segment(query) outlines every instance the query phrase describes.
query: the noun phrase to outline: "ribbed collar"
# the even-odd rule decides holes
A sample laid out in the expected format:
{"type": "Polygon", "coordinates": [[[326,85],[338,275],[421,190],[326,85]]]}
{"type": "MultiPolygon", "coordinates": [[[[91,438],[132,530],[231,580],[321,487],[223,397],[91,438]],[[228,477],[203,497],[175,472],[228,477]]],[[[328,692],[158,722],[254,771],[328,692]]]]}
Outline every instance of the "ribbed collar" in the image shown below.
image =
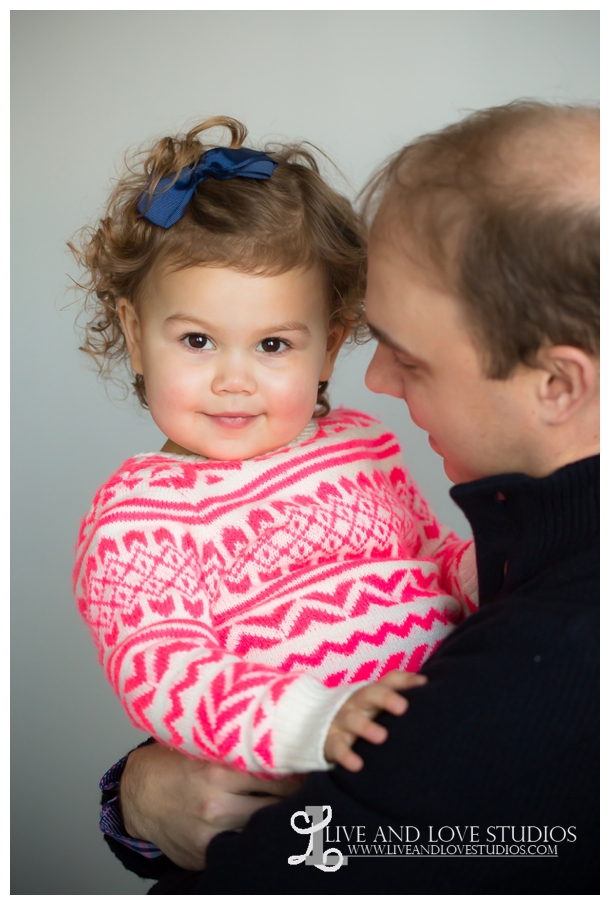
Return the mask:
{"type": "Polygon", "coordinates": [[[512,591],[544,570],[583,550],[592,548],[599,540],[599,455],[570,464],[543,478],[533,478],[523,474],[513,474],[494,476],[465,484],[455,485],[449,493],[471,523],[476,546],[480,601],[483,604],[512,591]]]}

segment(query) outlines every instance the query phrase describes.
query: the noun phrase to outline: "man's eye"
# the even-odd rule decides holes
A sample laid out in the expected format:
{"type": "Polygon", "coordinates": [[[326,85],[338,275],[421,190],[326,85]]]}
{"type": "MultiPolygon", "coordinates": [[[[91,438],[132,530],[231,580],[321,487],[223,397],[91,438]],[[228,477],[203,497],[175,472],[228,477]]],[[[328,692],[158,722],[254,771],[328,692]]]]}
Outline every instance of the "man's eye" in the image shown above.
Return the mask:
{"type": "Polygon", "coordinates": [[[290,348],[290,344],[286,341],[278,338],[266,338],[259,343],[257,349],[266,353],[275,353],[283,351],[284,348],[290,348]]]}
{"type": "Polygon", "coordinates": [[[182,337],[183,342],[190,348],[198,350],[211,349],[212,345],[211,341],[206,334],[190,333],[182,337]]]}
{"type": "Polygon", "coordinates": [[[395,354],[395,360],[401,369],[409,371],[417,371],[417,365],[410,363],[404,361],[395,354]]]}

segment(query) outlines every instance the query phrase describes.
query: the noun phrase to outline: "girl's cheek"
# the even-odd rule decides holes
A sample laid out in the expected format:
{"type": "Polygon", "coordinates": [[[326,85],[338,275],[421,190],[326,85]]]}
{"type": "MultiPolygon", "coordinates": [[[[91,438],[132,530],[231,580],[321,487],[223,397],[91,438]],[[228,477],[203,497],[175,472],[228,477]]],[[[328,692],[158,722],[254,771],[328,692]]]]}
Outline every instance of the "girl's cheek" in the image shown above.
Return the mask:
{"type": "Polygon", "coordinates": [[[152,383],[152,391],[159,404],[168,407],[182,407],[195,402],[202,395],[200,390],[201,380],[196,379],[195,374],[183,373],[170,369],[164,373],[158,373],[152,383]]]}
{"type": "Polygon", "coordinates": [[[311,417],[317,400],[317,384],[312,386],[308,385],[302,386],[297,389],[293,388],[291,392],[283,394],[280,405],[278,406],[287,417],[292,416],[298,419],[307,418],[307,420],[311,417]]]}
{"type": "Polygon", "coordinates": [[[269,366],[258,372],[257,381],[260,388],[265,387],[267,392],[284,395],[291,394],[299,395],[307,391],[307,389],[317,385],[316,369],[310,366],[297,368],[283,366],[279,363],[275,367],[269,366]]]}

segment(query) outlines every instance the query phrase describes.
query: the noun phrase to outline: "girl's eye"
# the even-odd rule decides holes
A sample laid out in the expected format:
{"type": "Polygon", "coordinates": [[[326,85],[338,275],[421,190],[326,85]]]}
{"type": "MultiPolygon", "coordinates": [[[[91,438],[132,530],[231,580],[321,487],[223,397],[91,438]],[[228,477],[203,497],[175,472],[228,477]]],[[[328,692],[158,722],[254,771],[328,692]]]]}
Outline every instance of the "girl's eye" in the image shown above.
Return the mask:
{"type": "Polygon", "coordinates": [[[207,335],[195,333],[189,333],[182,338],[188,347],[197,350],[209,349],[212,348],[212,343],[207,335]]]}
{"type": "Polygon", "coordinates": [[[266,353],[274,353],[281,352],[284,348],[288,348],[291,346],[287,341],[277,338],[272,337],[263,339],[257,348],[266,353]]]}

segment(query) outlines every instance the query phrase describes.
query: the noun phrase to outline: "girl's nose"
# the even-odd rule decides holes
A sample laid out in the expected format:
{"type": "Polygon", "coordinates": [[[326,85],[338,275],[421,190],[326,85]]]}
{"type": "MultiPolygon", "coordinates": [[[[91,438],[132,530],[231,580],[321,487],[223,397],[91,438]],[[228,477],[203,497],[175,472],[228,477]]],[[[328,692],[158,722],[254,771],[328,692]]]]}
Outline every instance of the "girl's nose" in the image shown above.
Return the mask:
{"type": "Polygon", "coordinates": [[[216,370],[212,382],[212,391],[217,394],[237,394],[241,393],[250,395],[256,391],[256,383],[250,367],[240,356],[222,356],[218,358],[216,370]]]}

